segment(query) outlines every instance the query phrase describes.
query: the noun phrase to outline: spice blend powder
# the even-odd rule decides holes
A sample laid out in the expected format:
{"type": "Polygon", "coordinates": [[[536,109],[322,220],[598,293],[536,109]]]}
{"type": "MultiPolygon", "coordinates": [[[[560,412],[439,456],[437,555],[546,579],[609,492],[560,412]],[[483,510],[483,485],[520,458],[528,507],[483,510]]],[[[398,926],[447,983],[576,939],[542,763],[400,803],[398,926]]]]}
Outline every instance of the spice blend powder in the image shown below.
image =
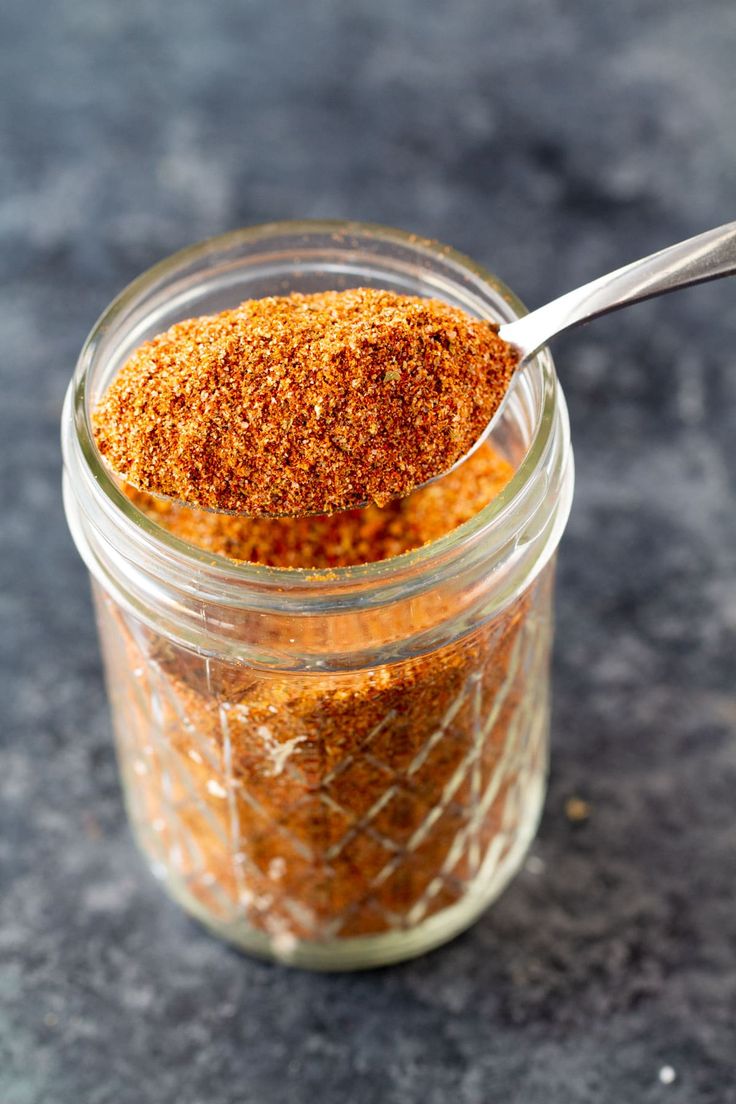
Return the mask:
{"type": "MultiPolygon", "coordinates": [[[[490,620],[427,654],[359,671],[267,672],[224,657],[202,654],[175,641],[120,606],[95,583],[95,593],[128,803],[139,842],[173,895],[223,935],[249,945],[247,932],[263,932],[276,956],[288,957],[299,946],[410,930],[466,900],[477,900],[526,845],[541,798],[545,768],[552,565],[548,565],[533,585],[490,620]]],[[[474,515],[500,492],[514,470],[486,443],[452,473],[396,502],[324,516],[272,519],[221,515],[162,501],[129,486],[128,494],[138,507],[176,536],[210,552],[277,567],[304,568],[339,567],[389,558],[435,540],[474,515]]],[[[259,630],[245,613],[241,627],[245,643],[259,630]]],[[[207,468],[200,458],[191,470],[201,475],[207,468]]],[[[166,448],[166,430],[155,447],[166,448]]]]}
{"type": "Polygon", "coordinates": [[[508,861],[514,865],[527,846],[538,813],[545,774],[551,577],[549,565],[531,588],[496,618],[452,644],[410,660],[355,672],[270,674],[189,651],[142,625],[96,586],[97,606],[129,810],[141,846],[173,895],[227,938],[248,942],[247,932],[260,931],[269,938],[274,955],[286,957],[301,945],[409,930],[450,907],[484,897],[508,861]]]}
{"type": "Polygon", "coordinates": [[[504,397],[518,360],[516,351],[498,337],[495,326],[442,302],[366,288],[250,300],[220,314],[183,321],[141,346],[125,364],[98,405],[94,417],[97,446],[111,467],[130,485],[195,506],[256,516],[298,516],[329,513],[373,502],[382,505],[448,470],[476,442],[504,397]]]}

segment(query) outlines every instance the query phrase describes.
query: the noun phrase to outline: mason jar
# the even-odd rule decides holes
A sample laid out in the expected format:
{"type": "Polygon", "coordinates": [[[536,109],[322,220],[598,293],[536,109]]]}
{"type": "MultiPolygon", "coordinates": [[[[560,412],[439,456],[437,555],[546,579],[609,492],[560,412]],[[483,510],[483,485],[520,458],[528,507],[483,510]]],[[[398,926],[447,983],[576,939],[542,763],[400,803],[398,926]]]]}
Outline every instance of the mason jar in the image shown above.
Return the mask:
{"type": "Polygon", "coordinates": [[[64,494],[69,526],[92,579],[124,792],[131,823],[144,856],[171,896],[218,935],[256,954],[319,970],[358,968],[396,962],[443,943],[477,918],[517,872],[535,832],[544,796],[547,762],[554,557],[572,503],[573,465],[565,404],[548,351],[543,350],[520,372],[491,440],[515,471],[505,489],[471,520],[425,547],[379,562],[327,570],[276,568],[230,560],[178,539],[137,508],[102,462],[91,431],[90,412],[123,363],[140,343],[185,317],[218,312],[248,298],[364,286],[442,299],[480,317],[506,322],[525,312],[520,302],[497,278],[445,246],[390,229],[352,222],[276,223],[234,232],[184,250],[142,275],[107,308],[82,350],[63,412],[64,494]]]}

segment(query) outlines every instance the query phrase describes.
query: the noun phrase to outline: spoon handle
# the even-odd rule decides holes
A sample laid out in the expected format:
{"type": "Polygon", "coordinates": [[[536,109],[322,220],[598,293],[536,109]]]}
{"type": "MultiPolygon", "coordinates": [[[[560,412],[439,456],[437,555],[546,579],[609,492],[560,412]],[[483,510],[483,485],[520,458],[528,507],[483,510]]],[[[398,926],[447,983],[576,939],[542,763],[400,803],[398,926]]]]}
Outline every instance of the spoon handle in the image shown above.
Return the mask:
{"type": "Polygon", "coordinates": [[[687,286],[736,273],[736,222],[731,222],[645,257],[572,291],[519,319],[500,326],[499,337],[520,349],[522,361],[527,359],[557,333],[633,303],[687,286]]]}

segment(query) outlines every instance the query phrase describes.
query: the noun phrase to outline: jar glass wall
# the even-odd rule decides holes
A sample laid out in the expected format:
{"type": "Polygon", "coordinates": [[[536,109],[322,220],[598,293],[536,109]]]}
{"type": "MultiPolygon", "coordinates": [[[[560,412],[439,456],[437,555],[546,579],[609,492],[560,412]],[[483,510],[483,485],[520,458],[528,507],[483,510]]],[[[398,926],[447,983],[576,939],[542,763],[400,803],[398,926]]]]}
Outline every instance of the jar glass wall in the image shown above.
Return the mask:
{"type": "Polygon", "coordinates": [[[224,309],[246,298],[362,285],[442,298],[480,316],[507,321],[524,309],[500,282],[447,248],[394,231],[357,224],[270,224],[187,249],[141,277],[106,311],[82,352],[64,411],[65,500],[72,533],[92,575],[121,769],[130,817],[142,850],[172,895],[219,934],[251,951],[315,968],[351,968],[397,961],[441,943],[470,923],[516,871],[533,836],[543,799],[547,752],[553,561],[572,494],[572,460],[564,401],[548,354],[542,353],[521,373],[492,440],[516,471],[505,490],[472,520],[424,548],[373,564],[329,570],[281,569],[230,561],[181,541],[138,510],[105,469],[92,441],[89,410],[134,347],[179,319],[224,309]]]}

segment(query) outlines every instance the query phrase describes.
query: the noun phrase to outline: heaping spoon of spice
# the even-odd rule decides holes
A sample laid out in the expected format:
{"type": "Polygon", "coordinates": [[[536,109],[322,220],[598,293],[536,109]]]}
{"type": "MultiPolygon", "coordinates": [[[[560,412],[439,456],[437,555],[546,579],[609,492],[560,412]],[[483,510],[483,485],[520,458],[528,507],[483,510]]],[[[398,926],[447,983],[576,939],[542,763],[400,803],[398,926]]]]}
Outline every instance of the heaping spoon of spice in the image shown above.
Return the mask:
{"type": "Polygon", "coordinates": [[[442,302],[366,288],[250,300],[231,311],[181,322],[141,346],[121,369],[92,415],[98,447],[111,468],[127,483],[143,491],[204,509],[266,517],[332,513],[374,501],[381,506],[457,468],[490,432],[509,394],[514,373],[556,334],[594,318],[651,297],[736,272],[736,223],[730,223],[648,256],[570,292],[518,320],[497,327],[442,302]]]}

